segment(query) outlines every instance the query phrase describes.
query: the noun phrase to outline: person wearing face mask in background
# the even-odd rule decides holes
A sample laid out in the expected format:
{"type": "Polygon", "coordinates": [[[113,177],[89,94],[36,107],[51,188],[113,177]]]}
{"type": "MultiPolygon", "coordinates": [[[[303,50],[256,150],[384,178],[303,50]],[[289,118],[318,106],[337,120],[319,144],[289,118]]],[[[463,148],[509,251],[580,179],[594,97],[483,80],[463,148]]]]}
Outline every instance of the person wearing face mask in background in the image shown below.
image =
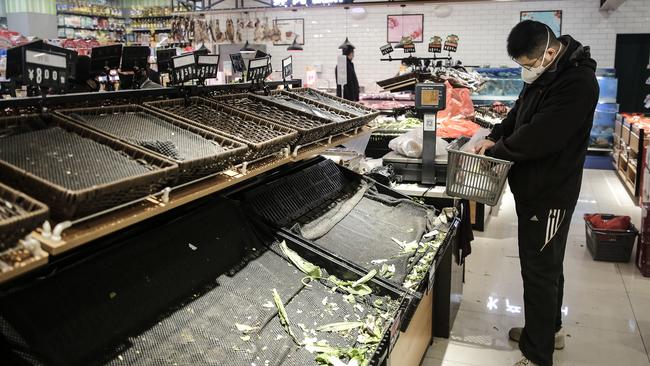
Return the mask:
{"type": "Polygon", "coordinates": [[[589,48],[567,35],[557,38],[544,23],[528,20],[515,25],[507,39],[507,52],[522,68],[522,78],[525,84],[515,105],[501,124],[496,126],[488,136],[475,147],[475,152],[489,156],[514,162],[508,177],[511,190],[514,196],[518,218],[518,247],[524,291],[525,324],[523,328],[510,329],[509,337],[518,343],[524,357],[514,366],[552,366],[554,349],[564,349],[564,336],[561,332],[561,311],[564,285],[563,262],[570,222],[580,191],[584,163],[595,109],[600,94],[595,74],[596,63],[590,56],[589,48]]]}
{"type": "MultiPolygon", "coordinates": [[[[354,53],[355,47],[351,45],[347,45],[342,51],[342,54],[346,56],[347,68],[347,83],[342,88],[338,83],[338,77],[337,80],[337,96],[341,97],[347,100],[352,101],[359,102],[360,89],[359,84],[355,70],[354,65],[352,61],[354,59],[355,51],[354,53]]],[[[337,68],[335,68],[335,76],[338,76],[337,68]]]]}

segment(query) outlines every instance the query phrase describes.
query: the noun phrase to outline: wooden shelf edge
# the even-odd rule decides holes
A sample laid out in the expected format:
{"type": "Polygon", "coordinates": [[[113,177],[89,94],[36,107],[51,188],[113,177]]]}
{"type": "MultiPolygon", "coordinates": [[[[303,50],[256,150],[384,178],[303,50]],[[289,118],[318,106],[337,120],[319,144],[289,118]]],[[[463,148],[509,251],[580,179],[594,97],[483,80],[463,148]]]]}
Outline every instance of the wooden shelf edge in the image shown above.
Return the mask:
{"type": "Polygon", "coordinates": [[[49,260],[49,256],[47,253],[43,253],[43,255],[37,258],[32,258],[18,266],[8,271],[4,272],[0,272],[0,283],[8,281],[18,276],[42,266],[46,264],[49,260]]]}

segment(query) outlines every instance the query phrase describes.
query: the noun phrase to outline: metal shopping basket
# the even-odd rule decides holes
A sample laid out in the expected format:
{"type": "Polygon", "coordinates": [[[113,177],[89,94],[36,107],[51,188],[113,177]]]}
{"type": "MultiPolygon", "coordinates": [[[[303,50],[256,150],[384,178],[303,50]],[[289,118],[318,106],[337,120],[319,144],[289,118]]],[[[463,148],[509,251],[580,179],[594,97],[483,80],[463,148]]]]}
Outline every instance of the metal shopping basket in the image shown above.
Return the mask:
{"type": "Polygon", "coordinates": [[[508,172],[513,163],[508,161],[485,156],[463,151],[463,147],[470,139],[466,137],[460,137],[451,143],[447,148],[448,154],[448,168],[446,186],[446,192],[447,196],[462,198],[493,206],[498,202],[506,180],[508,172]]]}

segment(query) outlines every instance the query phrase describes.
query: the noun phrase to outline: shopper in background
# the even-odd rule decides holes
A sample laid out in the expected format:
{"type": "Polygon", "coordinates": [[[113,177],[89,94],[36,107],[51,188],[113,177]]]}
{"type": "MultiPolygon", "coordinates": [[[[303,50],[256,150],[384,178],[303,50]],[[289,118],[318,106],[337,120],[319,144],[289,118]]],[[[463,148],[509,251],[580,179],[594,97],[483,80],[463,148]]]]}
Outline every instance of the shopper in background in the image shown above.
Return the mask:
{"type": "Polygon", "coordinates": [[[512,29],[507,41],[508,54],[522,67],[522,75],[525,85],[514,107],[500,125],[496,126],[488,137],[476,146],[476,152],[489,156],[515,162],[509,173],[509,183],[515,199],[518,222],[518,245],[524,291],[525,324],[523,328],[512,328],[509,333],[511,339],[518,342],[524,357],[516,366],[534,365],[549,366],[553,364],[553,351],[564,347],[564,337],[561,333],[561,310],[564,284],[563,261],[570,222],[580,191],[583,167],[595,108],[598,100],[599,88],[595,75],[596,63],[590,56],[589,49],[567,35],[556,38],[552,31],[542,23],[528,20],[520,23],[512,29]]]}
{"type": "MultiPolygon", "coordinates": [[[[343,86],[343,90],[341,90],[341,86],[338,83],[338,77],[337,80],[337,96],[342,97],[345,99],[352,101],[359,101],[359,85],[357,77],[352,60],[354,59],[354,52],[355,48],[351,45],[347,45],[342,51],[342,54],[347,57],[347,83],[343,86]]],[[[336,69],[335,70],[335,75],[338,75],[336,69]]]]}

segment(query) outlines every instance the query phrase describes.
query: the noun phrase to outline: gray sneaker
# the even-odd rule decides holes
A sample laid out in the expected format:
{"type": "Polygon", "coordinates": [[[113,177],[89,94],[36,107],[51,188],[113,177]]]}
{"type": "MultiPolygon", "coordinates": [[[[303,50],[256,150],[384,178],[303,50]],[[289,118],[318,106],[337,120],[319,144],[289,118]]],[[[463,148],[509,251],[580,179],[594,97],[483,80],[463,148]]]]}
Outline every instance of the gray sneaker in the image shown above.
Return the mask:
{"type": "MultiPolygon", "coordinates": [[[[555,334],[555,341],[554,348],[557,350],[561,350],[565,348],[565,337],[561,330],[555,334]]],[[[524,328],[519,327],[515,327],[510,329],[509,334],[509,338],[514,341],[519,343],[523,329],[524,328]]]]}

